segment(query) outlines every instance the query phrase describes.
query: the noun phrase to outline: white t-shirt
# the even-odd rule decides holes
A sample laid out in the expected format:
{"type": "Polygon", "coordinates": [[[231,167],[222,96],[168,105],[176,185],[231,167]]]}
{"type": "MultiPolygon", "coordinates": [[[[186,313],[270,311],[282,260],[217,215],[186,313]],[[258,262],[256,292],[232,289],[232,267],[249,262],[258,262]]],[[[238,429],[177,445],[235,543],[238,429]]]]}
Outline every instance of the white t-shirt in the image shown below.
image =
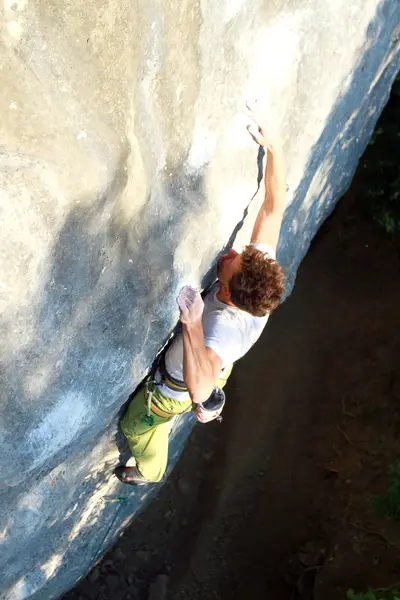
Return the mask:
{"type": "MultiPolygon", "coordinates": [[[[202,321],[206,346],[214,350],[221,359],[223,364],[221,376],[225,368],[245,355],[258,339],[270,316],[256,317],[236,307],[227,305],[216,298],[220,285],[218,281],[211,287],[204,300],[204,308],[202,321]]],[[[165,356],[165,364],[167,372],[175,379],[183,382],[183,342],[181,334],[172,343],[165,356]]],[[[188,392],[177,392],[159,383],[160,390],[164,395],[177,400],[185,400],[189,398],[188,392]]],[[[275,260],[275,253],[272,247],[264,244],[254,243],[256,247],[275,260]]]]}

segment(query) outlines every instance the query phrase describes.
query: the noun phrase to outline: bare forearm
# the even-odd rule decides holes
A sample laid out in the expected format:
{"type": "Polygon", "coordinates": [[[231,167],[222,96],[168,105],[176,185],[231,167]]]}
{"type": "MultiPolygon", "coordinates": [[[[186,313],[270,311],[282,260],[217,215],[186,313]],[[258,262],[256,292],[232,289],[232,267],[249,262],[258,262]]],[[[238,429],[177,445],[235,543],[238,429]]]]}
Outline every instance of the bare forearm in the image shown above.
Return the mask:
{"type": "Polygon", "coordinates": [[[268,245],[276,251],[279,240],[281,226],[285,209],[285,201],[286,191],[284,159],[279,137],[272,139],[267,136],[266,130],[257,114],[254,110],[252,105],[247,104],[249,111],[249,115],[255,124],[248,127],[249,133],[256,142],[267,150],[267,156],[264,181],[265,185],[265,194],[264,201],[258,213],[252,233],[251,238],[251,242],[256,242],[268,245]]]}
{"type": "Polygon", "coordinates": [[[214,380],[213,369],[207,354],[207,349],[204,343],[204,334],[201,320],[193,325],[183,324],[183,369],[184,379],[190,395],[193,402],[198,403],[206,400],[211,393],[214,386],[214,380]]]}
{"type": "Polygon", "coordinates": [[[268,147],[265,174],[265,198],[263,206],[264,209],[267,214],[278,212],[283,213],[285,206],[285,190],[286,186],[285,179],[285,172],[283,152],[279,144],[274,146],[268,147]]]}

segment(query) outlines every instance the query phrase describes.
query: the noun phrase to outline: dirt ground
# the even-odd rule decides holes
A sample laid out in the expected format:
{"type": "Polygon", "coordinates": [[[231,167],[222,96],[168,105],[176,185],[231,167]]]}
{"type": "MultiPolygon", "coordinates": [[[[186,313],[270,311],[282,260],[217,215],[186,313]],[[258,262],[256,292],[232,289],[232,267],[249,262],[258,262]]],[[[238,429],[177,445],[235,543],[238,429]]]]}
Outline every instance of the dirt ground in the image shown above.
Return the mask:
{"type": "Polygon", "coordinates": [[[328,600],[345,599],[347,588],[388,587],[400,580],[400,525],[374,513],[370,495],[385,492],[387,466],[400,458],[400,243],[381,232],[364,210],[363,200],[357,196],[356,183],[323,227],[299,271],[295,289],[288,301],[273,315],[260,341],[236,367],[227,387],[228,402],[222,424],[197,425],[177,467],[150,507],[128,530],[98,566],[63,600],[103,599],[112,600],[262,600],[328,600]]]}

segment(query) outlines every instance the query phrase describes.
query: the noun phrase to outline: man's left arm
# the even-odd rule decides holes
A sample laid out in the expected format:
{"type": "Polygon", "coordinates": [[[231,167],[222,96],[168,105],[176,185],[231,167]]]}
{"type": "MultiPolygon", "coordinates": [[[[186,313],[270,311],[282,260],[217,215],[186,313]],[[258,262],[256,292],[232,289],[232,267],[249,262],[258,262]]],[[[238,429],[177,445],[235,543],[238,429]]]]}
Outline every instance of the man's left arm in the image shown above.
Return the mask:
{"type": "Polygon", "coordinates": [[[222,367],[222,360],[215,351],[205,345],[202,317],[204,306],[200,293],[188,287],[183,288],[178,297],[178,304],[180,308],[180,317],[183,327],[183,373],[185,382],[192,400],[195,403],[200,403],[206,401],[211,394],[222,367]]]}
{"type": "Polygon", "coordinates": [[[276,250],[278,244],[281,226],[285,208],[285,199],[286,191],[284,158],[280,140],[274,139],[273,141],[266,136],[265,129],[256,112],[248,105],[249,115],[257,125],[248,127],[248,131],[255,141],[266,149],[267,154],[264,180],[265,184],[265,192],[264,201],[257,216],[251,237],[251,242],[257,242],[263,244],[267,244],[276,250]]]}

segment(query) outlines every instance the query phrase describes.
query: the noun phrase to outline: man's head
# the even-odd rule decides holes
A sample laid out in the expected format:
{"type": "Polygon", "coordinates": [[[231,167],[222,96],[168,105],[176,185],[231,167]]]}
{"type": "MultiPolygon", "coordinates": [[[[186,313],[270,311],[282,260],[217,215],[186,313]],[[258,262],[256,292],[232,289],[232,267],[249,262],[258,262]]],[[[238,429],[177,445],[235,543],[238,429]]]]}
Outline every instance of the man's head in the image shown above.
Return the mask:
{"type": "Polygon", "coordinates": [[[263,252],[252,245],[248,245],[241,254],[232,249],[219,260],[218,267],[218,278],[221,284],[222,297],[225,302],[233,304],[239,308],[255,316],[263,316],[269,313],[279,305],[284,289],[284,274],[282,268],[276,260],[270,258],[263,252]]]}

